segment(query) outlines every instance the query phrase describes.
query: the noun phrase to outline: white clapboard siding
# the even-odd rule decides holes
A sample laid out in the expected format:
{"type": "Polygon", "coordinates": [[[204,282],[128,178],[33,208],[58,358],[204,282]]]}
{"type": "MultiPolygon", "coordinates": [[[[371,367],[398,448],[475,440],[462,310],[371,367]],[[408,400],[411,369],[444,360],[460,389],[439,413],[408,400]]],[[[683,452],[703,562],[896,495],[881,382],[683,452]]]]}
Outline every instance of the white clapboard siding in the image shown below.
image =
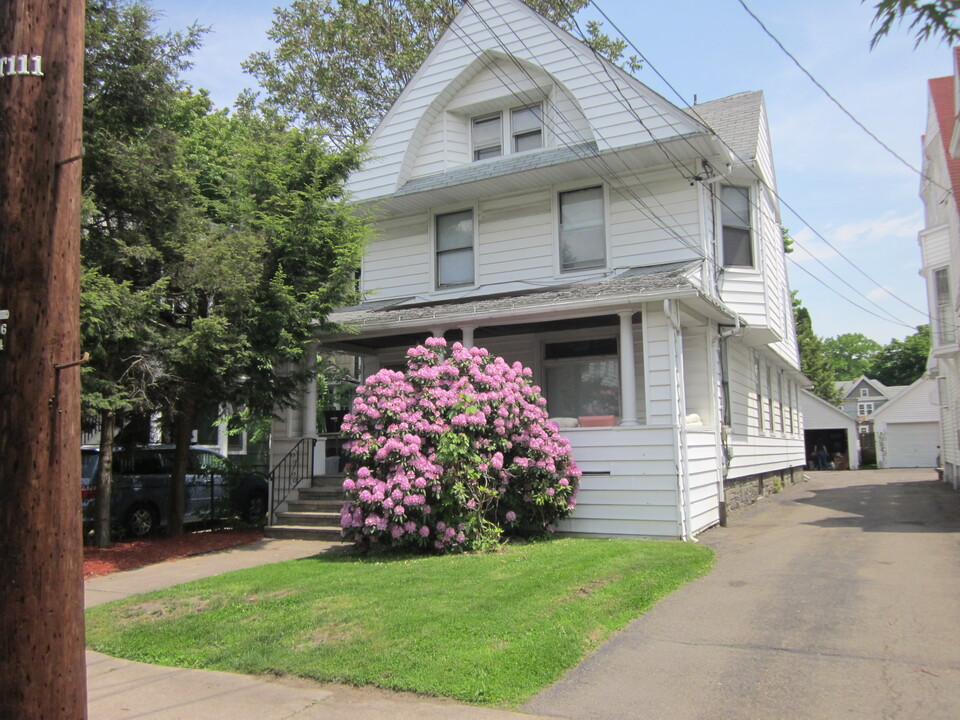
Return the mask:
{"type": "Polygon", "coordinates": [[[422,294],[431,290],[430,260],[431,256],[428,229],[430,220],[426,214],[422,214],[378,222],[374,237],[366,248],[363,260],[361,278],[361,290],[377,298],[388,298],[422,294]]]}
{"type": "Polygon", "coordinates": [[[646,414],[647,422],[652,425],[673,425],[677,421],[676,386],[671,370],[671,347],[669,337],[675,333],[663,311],[662,305],[655,303],[649,303],[644,306],[643,320],[644,356],[646,361],[645,372],[646,400],[646,414]]]}
{"type": "Polygon", "coordinates": [[[611,265],[619,267],[636,266],[650,266],[698,259],[702,241],[700,237],[700,212],[697,188],[683,182],[678,183],[672,179],[668,182],[658,182],[641,185],[631,184],[627,189],[616,185],[610,187],[608,195],[610,199],[610,223],[611,265]],[[664,223],[671,229],[664,229],[664,223]]]}
{"type": "Polygon", "coordinates": [[[679,537],[677,498],[676,436],[672,428],[617,428],[576,428],[563,431],[571,443],[575,460],[585,474],[582,479],[576,508],[572,517],[559,524],[562,531],[582,534],[617,535],[636,535],[656,537],[679,537]],[[610,473],[606,475],[589,474],[594,472],[610,473]]]}
{"type": "Polygon", "coordinates": [[[719,523],[720,463],[717,434],[714,428],[697,429],[688,427],[686,432],[689,479],[690,513],[691,533],[696,534],[707,528],[719,523]]]}
{"type": "Polygon", "coordinates": [[[710,353],[710,345],[706,333],[709,328],[705,326],[683,327],[682,333],[685,409],[686,414],[697,414],[704,424],[713,425],[713,404],[717,380],[714,376],[710,353]]]}
{"type": "Polygon", "coordinates": [[[554,275],[554,249],[555,243],[552,194],[547,190],[482,202],[479,214],[479,292],[483,293],[490,284],[516,281],[539,280],[550,278],[554,275]]]}

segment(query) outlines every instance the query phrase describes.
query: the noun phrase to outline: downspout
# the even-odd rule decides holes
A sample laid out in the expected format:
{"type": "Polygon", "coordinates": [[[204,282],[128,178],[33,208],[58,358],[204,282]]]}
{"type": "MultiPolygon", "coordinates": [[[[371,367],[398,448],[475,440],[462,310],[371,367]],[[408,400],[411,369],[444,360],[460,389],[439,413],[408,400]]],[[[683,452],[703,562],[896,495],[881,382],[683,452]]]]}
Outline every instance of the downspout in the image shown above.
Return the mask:
{"type": "Polygon", "coordinates": [[[670,371],[673,378],[673,388],[676,394],[675,413],[677,432],[677,441],[674,445],[674,454],[676,466],[678,470],[678,496],[680,503],[678,514],[678,524],[681,538],[685,541],[696,541],[691,532],[689,476],[689,464],[684,407],[681,406],[684,396],[682,348],[678,343],[678,335],[681,331],[679,323],[673,318],[671,300],[663,300],[663,311],[673,332],[668,333],[670,371]]]}

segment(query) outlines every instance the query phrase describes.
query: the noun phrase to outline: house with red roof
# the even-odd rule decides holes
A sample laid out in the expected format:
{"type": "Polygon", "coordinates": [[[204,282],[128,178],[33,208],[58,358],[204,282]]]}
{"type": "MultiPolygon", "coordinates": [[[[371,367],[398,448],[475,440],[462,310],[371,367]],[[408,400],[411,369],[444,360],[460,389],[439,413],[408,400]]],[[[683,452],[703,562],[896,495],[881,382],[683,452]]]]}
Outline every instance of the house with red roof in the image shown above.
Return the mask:
{"type": "Polygon", "coordinates": [[[944,478],[956,488],[960,487],[960,359],[957,328],[960,321],[957,304],[960,297],[960,215],[957,198],[960,187],[960,48],[954,48],[954,73],[949,76],[929,80],[929,102],[927,127],[923,140],[923,177],[920,195],[924,203],[925,223],[919,237],[922,256],[922,273],[927,283],[931,325],[931,352],[929,371],[939,384],[940,422],[942,438],[941,459],[944,478]]]}

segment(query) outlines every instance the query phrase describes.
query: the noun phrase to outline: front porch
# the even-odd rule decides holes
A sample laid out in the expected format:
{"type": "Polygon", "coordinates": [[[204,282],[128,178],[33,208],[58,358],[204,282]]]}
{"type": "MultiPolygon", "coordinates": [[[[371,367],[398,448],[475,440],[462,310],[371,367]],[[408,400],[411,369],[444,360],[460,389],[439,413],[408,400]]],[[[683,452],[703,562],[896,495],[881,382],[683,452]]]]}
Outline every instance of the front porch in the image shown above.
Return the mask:
{"type": "MultiPolygon", "coordinates": [[[[383,368],[402,369],[406,350],[431,336],[442,336],[448,341],[485,347],[489,352],[532,369],[534,382],[541,386],[551,414],[570,441],[583,476],[576,512],[559,529],[572,534],[688,538],[719,521],[719,507],[722,500],[723,453],[720,441],[720,372],[717,347],[718,322],[677,301],[668,299],[611,308],[612,312],[565,311],[562,318],[555,307],[537,315],[510,313],[473,324],[418,320],[419,327],[391,322],[380,328],[367,327],[357,335],[322,339],[323,347],[356,353],[362,358],[363,377],[383,368]]],[[[291,410],[274,427],[274,447],[279,457],[302,437],[318,437],[316,392],[307,389],[301,410],[291,410]]],[[[326,467],[326,452],[318,447],[313,458],[316,467],[326,467]]]]}

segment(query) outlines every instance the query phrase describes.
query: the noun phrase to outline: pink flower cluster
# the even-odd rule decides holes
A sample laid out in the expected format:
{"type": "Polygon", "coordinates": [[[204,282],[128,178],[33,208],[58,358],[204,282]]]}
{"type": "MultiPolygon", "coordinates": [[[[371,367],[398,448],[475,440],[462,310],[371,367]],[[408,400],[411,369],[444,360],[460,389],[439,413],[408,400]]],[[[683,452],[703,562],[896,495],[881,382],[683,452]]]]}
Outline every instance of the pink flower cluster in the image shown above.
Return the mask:
{"type": "Polygon", "coordinates": [[[531,371],[517,363],[511,365],[481,348],[467,348],[456,342],[449,349],[442,338],[432,338],[407,352],[407,372],[380,370],[359,387],[352,409],[342,423],[352,464],[343,485],[349,499],[340,513],[343,537],[367,546],[418,547],[444,552],[476,548],[491,528],[530,533],[551,529],[574,509],[580,473],[573,460],[569,443],[548,416],[539,388],[530,382],[531,371]],[[450,446],[456,448],[452,462],[450,446]]]}

